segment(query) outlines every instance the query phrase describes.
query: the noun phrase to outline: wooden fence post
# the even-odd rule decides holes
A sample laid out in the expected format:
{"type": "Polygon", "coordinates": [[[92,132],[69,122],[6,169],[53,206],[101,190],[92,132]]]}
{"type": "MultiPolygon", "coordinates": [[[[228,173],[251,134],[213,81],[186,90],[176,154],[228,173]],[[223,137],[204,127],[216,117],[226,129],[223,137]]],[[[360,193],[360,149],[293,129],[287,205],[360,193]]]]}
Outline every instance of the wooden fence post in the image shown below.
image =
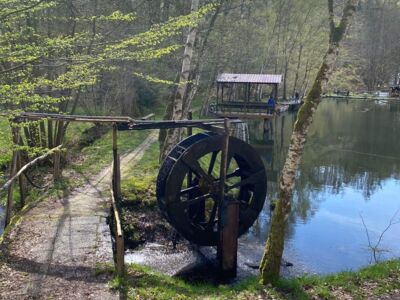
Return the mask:
{"type": "Polygon", "coordinates": [[[225,193],[225,183],[229,157],[229,129],[230,124],[228,119],[225,119],[224,127],[225,131],[222,145],[219,189],[220,187],[219,196],[218,229],[219,237],[217,248],[217,256],[219,263],[220,279],[225,281],[236,277],[237,267],[237,244],[239,223],[239,203],[231,200],[225,193]]]}
{"type": "Polygon", "coordinates": [[[118,133],[117,128],[117,124],[113,122],[113,172],[112,179],[113,187],[115,195],[114,195],[117,202],[120,200],[121,194],[121,181],[120,162],[120,157],[118,153],[118,148],[117,139],[118,133]]]}
{"type": "Polygon", "coordinates": [[[116,247],[115,262],[117,274],[122,277],[125,273],[125,264],[124,255],[125,253],[124,238],[120,217],[118,205],[113,191],[114,187],[112,185],[111,190],[111,197],[114,221],[114,225],[113,227],[115,239],[116,247]]]}
{"type": "MultiPolygon", "coordinates": [[[[20,197],[21,207],[24,207],[25,205],[26,193],[26,181],[23,174],[22,173],[19,177],[19,185],[20,197]]],[[[20,150],[18,154],[17,165],[17,169],[19,170],[23,167],[21,151],[20,150]]]]}
{"type": "MultiPolygon", "coordinates": [[[[13,192],[13,184],[9,184],[11,185],[8,187],[7,200],[6,209],[5,222],[5,226],[7,226],[10,222],[14,205],[13,192]]],[[[19,171],[17,170],[18,164],[18,151],[15,149],[13,149],[12,159],[11,163],[10,172],[10,178],[11,178],[19,171]]],[[[11,132],[12,130],[13,147],[15,147],[18,145],[19,137],[19,127],[12,127],[11,132]]]]}
{"type": "MultiPolygon", "coordinates": [[[[61,176],[61,152],[58,151],[54,153],[53,158],[53,176],[54,182],[56,182],[60,180],[61,176]]],[[[55,146],[61,145],[63,136],[64,127],[64,123],[63,121],[59,121],[57,125],[57,132],[55,140],[55,146]]]]}

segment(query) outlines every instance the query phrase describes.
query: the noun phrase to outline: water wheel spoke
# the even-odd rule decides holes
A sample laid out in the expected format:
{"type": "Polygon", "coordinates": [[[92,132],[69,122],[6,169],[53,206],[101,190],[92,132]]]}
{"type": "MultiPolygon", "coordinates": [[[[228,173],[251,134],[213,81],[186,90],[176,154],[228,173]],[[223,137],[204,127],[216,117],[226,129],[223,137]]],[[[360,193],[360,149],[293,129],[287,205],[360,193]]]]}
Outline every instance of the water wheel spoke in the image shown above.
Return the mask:
{"type": "Polygon", "coordinates": [[[211,175],[213,171],[215,164],[217,156],[219,151],[215,151],[214,153],[213,151],[211,158],[208,170],[208,175],[211,175]]]}
{"type": "Polygon", "coordinates": [[[233,152],[229,151],[227,155],[227,161],[226,170],[229,170],[230,165],[233,158],[233,152]]]}
{"type": "Polygon", "coordinates": [[[182,160],[185,165],[199,178],[209,177],[209,175],[203,170],[198,161],[188,161],[187,159],[183,158],[182,160]]]}
{"type": "Polygon", "coordinates": [[[264,172],[264,170],[260,170],[262,171],[257,172],[250,176],[244,179],[239,182],[227,187],[227,189],[228,191],[233,189],[247,185],[255,184],[261,182],[261,179],[262,181],[264,177],[262,175],[264,172]]]}
{"type": "Polygon", "coordinates": [[[231,173],[226,175],[226,179],[231,179],[229,178],[237,177],[241,176],[241,172],[240,168],[238,168],[231,173]]]}
{"type": "Polygon", "coordinates": [[[214,224],[215,226],[216,221],[215,219],[217,211],[218,206],[218,202],[216,201],[214,201],[214,203],[210,216],[209,220],[206,226],[207,229],[213,228],[214,224]]]}
{"type": "Polygon", "coordinates": [[[199,187],[198,185],[194,185],[196,186],[192,186],[188,188],[181,190],[180,195],[181,196],[185,195],[186,194],[197,191],[199,187]]]}
{"type": "Polygon", "coordinates": [[[212,194],[208,193],[206,194],[184,201],[181,202],[183,205],[188,206],[202,202],[211,197],[212,197],[212,194]]]}

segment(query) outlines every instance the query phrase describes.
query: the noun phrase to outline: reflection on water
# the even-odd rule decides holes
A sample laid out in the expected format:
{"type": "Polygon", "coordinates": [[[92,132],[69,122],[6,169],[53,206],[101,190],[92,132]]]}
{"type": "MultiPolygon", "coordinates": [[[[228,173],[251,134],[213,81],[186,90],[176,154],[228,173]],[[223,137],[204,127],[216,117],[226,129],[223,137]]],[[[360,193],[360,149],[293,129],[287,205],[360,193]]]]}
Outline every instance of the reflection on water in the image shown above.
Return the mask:
{"type": "MultiPolygon", "coordinates": [[[[372,243],[376,242],[379,236],[400,206],[400,102],[381,102],[326,100],[320,104],[310,132],[304,155],[297,176],[293,209],[288,229],[285,256],[287,260],[306,266],[308,272],[327,273],[358,268],[368,264],[371,259],[365,230],[362,224],[362,215],[368,228],[372,243]]],[[[287,114],[273,120],[267,124],[256,122],[250,124],[250,138],[253,145],[263,157],[268,173],[268,200],[275,199],[278,187],[277,181],[286,156],[295,115],[287,114]]],[[[382,259],[400,256],[400,235],[396,234],[400,229],[400,224],[392,226],[385,234],[380,246],[382,259]]],[[[267,235],[270,216],[268,201],[262,214],[246,238],[250,242],[264,243],[267,235]]]]}

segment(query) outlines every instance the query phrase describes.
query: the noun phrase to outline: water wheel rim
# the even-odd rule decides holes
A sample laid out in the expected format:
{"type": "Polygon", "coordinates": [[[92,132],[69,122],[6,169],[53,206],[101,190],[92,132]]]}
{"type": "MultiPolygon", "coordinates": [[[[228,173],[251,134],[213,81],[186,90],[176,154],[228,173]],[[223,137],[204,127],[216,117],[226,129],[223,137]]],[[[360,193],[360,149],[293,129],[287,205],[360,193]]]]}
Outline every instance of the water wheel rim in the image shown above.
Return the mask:
{"type": "MultiPolygon", "coordinates": [[[[168,176],[163,175],[158,181],[157,192],[161,211],[171,224],[179,233],[190,241],[200,245],[211,246],[216,245],[218,236],[215,224],[218,204],[218,191],[213,190],[213,183],[210,178],[205,179],[209,185],[209,192],[199,190],[192,198],[187,198],[181,196],[183,183],[189,171],[203,174],[194,174],[200,183],[207,176],[208,170],[201,170],[197,167],[193,167],[199,159],[211,153],[220,153],[222,142],[222,136],[207,134],[192,138],[186,142],[182,142],[176,146],[181,152],[178,156],[176,152],[171,151],[171,159],[174,163],[166,162],[168,176]],[[195,205],[194,201],[206,201],[213,203],[209,211],[209,219],[204,222],[199,222],[193,219],[193,215],[189,213],[189,206],[195,205]],[[184,201],[189,199],[193,202],[189,205],[184,201]],[[184,145],[185,150],[180,149],[184,145]]],[[[266,173],[261,159],[255,150],[249,145],[240,140],[231,137],[229,155],[236,163],[241,171],[240,178],[237,184],[251,179],[249,183],[238,187],[233,187],[239,191],[237,196],[242,203],[239,214],[239,235],[245,233],[253,224],[262,209],[266,194],[266,173]]],[[[225,187],[227,192],[233,185],[225,187]]]]}

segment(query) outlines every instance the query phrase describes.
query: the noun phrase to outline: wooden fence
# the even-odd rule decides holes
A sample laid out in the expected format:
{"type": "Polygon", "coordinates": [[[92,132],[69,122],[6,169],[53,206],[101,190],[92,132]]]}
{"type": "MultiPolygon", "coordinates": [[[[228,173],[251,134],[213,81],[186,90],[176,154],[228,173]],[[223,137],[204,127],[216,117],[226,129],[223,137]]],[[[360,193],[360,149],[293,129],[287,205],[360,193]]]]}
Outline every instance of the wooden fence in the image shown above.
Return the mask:
{"type": "MultiPolygon", "coordinates": [[[[189,112],[189,120],[150,121],[150,119],[154,119],[155,115],[151,114],[139,119],[134,119],[127,117],[91,116],[65,115],[42,113],[22,113],[15,118],[15,122],[23,122],[27,120],[47,120],[48,122],[55,120],[62,122],[80,122],[112,124],[113,128],[113,162],[111,186],[111,204],[113,219],[113,224],[112,228],[115,239],[116,253],[114,258],[117,272],[120,276],[125,273],[124,260],[125,245],[120,215],[121,185],[120,157],[118,153],[118,145],[117,140],[118,134],[118,130],[135,130],[179,128],[187,128],[190,136],[192,133],[192,128],[195,127],[222,133],[226,133],[226,128],[220,126],[228,121],[222,119],[192,120],[192,112],[189,112]]],[[[19,179],[21,202],[23,206],[25,202],[25,196],[26,186],[23,176],[24,172],[35,165],[40,161],[45,159],[52,155],[54,158],[54,179],[58,179],[61,174],[59,159],[62,146],[61,144],[23,166],[21,164],[21,154],[17,149],[13,151],[10,178],[0,189],[0,193],[7,190],[6,227],[9,223],[11,218],[13,207],[13,185],[16,180],[19,179]]],[[[19,133],[19,127],[13,129],[13,141],[15,145],[19,145],[20,138],[19,133]]],[[[238,120],[231,120],[230,123],[242,123],[238,120]]]]}

